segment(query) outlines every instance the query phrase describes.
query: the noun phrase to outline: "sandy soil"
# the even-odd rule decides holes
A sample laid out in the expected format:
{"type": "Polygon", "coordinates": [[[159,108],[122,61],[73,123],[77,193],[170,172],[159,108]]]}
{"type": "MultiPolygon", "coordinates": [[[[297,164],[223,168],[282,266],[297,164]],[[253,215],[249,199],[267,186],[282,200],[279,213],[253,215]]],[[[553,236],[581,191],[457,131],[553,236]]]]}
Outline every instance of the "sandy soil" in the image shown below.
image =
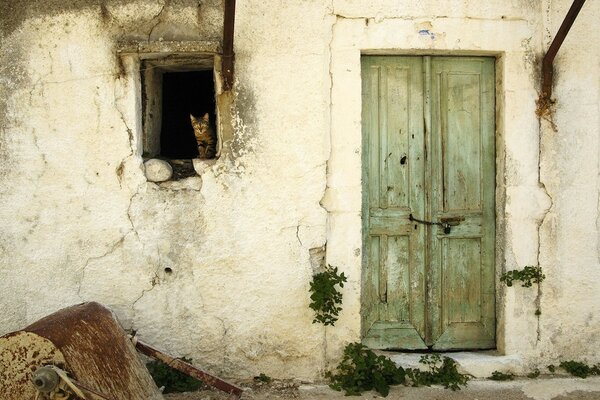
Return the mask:
{"type": "MultiPolygon", "coordinates": [[[[481,381],[471,381],[465,389],[456,392],[440,387],[422,387],[416,388],[400,386],[393,387],[387,399],[392,400],[563,400],[600,400],[600,378],[576,379],[545,379],[541,378],[536,380],[526,380],[507,382],[481,381]]],[[[241,400],[277,400],[288,399],[311,400],[335,400],[350,399],[341,392],[337,392],[330,389],[325,385],[305,384],[292,381],[275,381],[268,384],[263,382],[236,382],[245,390],[241,400]]],[[[207,389],[194,392],[164,395],[166,400],[228,400],[229,396],[221,392],[207,389]]],[[[384,399],[377,392],[366,392],[359,396],[349,398],[360,399],[384,399]]]]}

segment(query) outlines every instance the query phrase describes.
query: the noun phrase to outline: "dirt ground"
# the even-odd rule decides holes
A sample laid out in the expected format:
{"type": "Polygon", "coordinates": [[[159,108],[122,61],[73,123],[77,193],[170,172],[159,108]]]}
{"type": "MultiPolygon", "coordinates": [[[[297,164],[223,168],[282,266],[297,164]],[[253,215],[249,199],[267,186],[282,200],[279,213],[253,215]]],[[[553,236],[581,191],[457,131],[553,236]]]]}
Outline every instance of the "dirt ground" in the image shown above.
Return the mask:
{"type": "MultiPolygon", "coordinates": [[[[387,398],[391,400],[529,400],[600,400],[600,378],[589,378],[585,379],[571,378],[556,378],[550,379],[541,378],[533,380],[519,380],[507,382],[481,381],[470,381],[466,388],[456,392],[440,387],[421,387],[417,388],[400,386],[392,388],[387,398]]],[[[245,390],[241,400],[275,400],[288,399],[311,400],[335,400],[348,399],[344,394],[330,389],[325,385],[307,384],[291,381],[275,381],[270,383],[258,382],[236,382],[245,390]]],[[[207,389],[194,392],[164,395],[166,400],[229,400],[228,395],[217,391],[207,389]]],[[[374,391],[364,393],[360,396],[353,397],[359,399],[380,399],[384,398],[374,391]]]]}

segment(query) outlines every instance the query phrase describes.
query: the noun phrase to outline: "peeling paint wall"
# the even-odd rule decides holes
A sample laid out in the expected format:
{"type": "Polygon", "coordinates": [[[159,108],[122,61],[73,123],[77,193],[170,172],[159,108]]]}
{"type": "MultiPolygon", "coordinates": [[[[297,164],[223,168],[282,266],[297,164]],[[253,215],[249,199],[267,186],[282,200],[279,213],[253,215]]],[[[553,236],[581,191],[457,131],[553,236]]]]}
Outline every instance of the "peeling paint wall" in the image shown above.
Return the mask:
{"type": "Polygon", "coordinates": [[[135,328],[143,339],[226,375],[249,376],[261,372],[277,377],[317,378],[339,355],[344,343],[360,339],[361,209],[361,174],[360,57],[361,53],[398,54],[480,54],[497,56],[497,165],[498,273],[540,263],[547,273],[541,291],[498,286],[498,342],[501,353],[522,355],[523,365],[559,358],[583,357],[598,362],[599,266],[598,192],[598,151],[600,82],[598,41],[589,38],[600,15],[597,2],[587,3],[557,59],[555,133],[535,118],[539,59],[569,6],[566,0],[491,2],[470,1],[422,2],[389,1],[374,3],[353,0],[272,2],[238,2],[236,17],[236,80],[227,116],[233,131],[224,137],[222,156],[197,177],[163,184],[147,183],[142,169],[140,84],[137,63],[130,58],[118,63],[117,42],[125,40],[177,41],[182,40],[220,41],[222,25],[222,1],[173,0],[160,3],[140,0],[59,2],[47,0],[25,5],[14,0],[0,4],[0,220],[4,223],[0,235],[0,334],[15,330],[57,309],[86,300],[100,301],[115,310],[125,328],[135,328]],[[340,267],[350,278],[344,290],[344,310],[335,328],[313,325],[308,296],[310,278],[322,257],[317,249],[326,244],[326,262],[340,267]],[[581,332],[579,344],[573,348],[574,331],[581,332]],[[539,303],[543,315],[533,315],[539,303]]]}

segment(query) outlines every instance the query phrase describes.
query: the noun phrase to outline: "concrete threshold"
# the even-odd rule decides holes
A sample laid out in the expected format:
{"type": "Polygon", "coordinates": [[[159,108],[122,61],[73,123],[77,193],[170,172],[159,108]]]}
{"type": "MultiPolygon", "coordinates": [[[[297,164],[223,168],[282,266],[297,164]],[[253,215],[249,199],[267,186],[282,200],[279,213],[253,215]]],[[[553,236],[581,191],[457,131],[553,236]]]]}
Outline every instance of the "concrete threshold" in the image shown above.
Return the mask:
{"type": "MultiPolygon", "coordinates": [[[[494,371],[519,375],[525,374],[530,371],[524,371],[520,356],[516,355],[500,355],[493,351],[482,351],[478,352],[456,352],[438,353],[442,356],[448,357],[453,359],[457,362],[459,371],[477,378],[487,378],[491,376],[494,371]]],[[[424,366],[418,362],[423,355],[432,353],[407,353],[387,351],[377,351],[378,354],[384,355],[403,368],[420,368],[424,366]]]]}

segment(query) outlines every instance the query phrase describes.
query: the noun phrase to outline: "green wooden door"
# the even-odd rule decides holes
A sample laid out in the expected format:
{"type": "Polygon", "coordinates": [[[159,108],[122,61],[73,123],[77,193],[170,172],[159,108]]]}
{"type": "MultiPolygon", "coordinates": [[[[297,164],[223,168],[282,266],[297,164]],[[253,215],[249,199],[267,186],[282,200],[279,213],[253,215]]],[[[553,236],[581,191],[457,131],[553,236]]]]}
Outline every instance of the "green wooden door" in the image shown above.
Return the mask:
{"type": "Polygon", "coordinates": [[[363,266],[362,323],[363,342],[372,348],[407,349],[482,349],[495,347],[494,276],[495,233],[494,64],[493,58],[364,56],[362,60],[363,106],[363,266]]]}

